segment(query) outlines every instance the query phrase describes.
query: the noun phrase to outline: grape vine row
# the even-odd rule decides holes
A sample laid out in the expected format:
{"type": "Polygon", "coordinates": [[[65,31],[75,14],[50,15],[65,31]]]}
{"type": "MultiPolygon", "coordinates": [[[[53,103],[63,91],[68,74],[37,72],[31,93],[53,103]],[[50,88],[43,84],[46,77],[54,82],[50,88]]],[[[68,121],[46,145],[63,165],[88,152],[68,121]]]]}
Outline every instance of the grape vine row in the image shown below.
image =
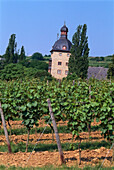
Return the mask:
{"type": "Polygon", "coordinates": [[[28,128],[28,133],[33,126],[34,125],[38,126],[38,121],[41,117],[45,117],[47,122],[50,116],[48,106],[47,99],[50,98],[53,111],[56,121],[63,120],[68,120],[68,127],[72,133],[74,138],[74,136],[81,138],[80,137],[79,133],[83,131],[90,126],[91,122],[96,118],[97,121],[101,121],[101,128],[102,134],[106,138],[111,142],[113,141],[114,116],[114,84],[107,81],[100,81],[95,79],[85,80],[78,79],[74,81],[68,80],[62,80],[61,84],[57,81],[52,81],[47,83],[46,81],[40,81],[37,79],[28,80],[22,81],[19,80],[15,81],[0,81],[0,100],[2,104],[2,108],[5,116],[5,120],[9,122],[9,120],[13,120],[15,117],[23,119],[23,124],[28,128]]]}

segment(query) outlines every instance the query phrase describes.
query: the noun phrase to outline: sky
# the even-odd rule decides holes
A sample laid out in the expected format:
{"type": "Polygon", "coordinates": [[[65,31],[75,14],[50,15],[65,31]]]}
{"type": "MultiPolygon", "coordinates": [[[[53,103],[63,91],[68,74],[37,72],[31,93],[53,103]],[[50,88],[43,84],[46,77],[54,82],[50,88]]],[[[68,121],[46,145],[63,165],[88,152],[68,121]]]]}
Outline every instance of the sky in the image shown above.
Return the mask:
{"type": "Polygon", "coordinates": [[[0,0],[0,55],[4,54],[7,47],[11,34],[16,34],[17,50],[20,50],[23,44],[27,56],[29,56],[36,52],[40,52],[40,53],[49,55],[53,45],[57,39],[57,34],[58,32],[60,37],[60,30],[63,25],[65,20],[67,26],[69,30],[68,34],[68,38],[72,43],[72,37],[76,31],[77,27],[80,25],[87,24],[87,29],[88,43],[90,50],[89,56],[94,56],[92,57],[101,56],[105,56],[114,54],[114,0],[0,0]]]}

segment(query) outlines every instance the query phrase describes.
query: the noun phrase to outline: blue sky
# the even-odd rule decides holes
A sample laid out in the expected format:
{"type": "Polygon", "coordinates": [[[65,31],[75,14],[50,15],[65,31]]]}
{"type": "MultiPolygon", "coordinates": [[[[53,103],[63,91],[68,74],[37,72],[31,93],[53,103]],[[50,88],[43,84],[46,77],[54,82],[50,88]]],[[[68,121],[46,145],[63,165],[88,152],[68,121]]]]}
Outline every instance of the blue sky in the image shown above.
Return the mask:
{"type": "Polygon", "coordinates": [[[11,34],[16,34],[17,49],[20,49],[22,45],[24,45],[26,54],[31,55],[36,52],[40,52],[44,55],[46,54],[50,54],[50,50],[57,39],[57,32],[60,36],[60,28],[64,25],[64,21],[66,21],[66,25],[69,30],[68,35],[68,39],[72,42],[72,35],[76,32],[76,28],[80,25],[87,24],[87,32],[88,40],[90,51],[90,56],[105,56],[114,54],[114,0],[57,0],[26,0],[0,0],[0,55],[4,54],[8,44],[11,34]]]}

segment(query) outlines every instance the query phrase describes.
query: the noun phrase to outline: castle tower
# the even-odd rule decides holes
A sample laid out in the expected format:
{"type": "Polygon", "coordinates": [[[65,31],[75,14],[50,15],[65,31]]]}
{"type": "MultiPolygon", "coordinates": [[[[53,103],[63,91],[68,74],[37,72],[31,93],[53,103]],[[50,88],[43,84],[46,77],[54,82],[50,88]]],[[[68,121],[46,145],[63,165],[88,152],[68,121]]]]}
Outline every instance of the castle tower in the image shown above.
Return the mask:
{"type": "Polygon", "coordinates": [[[59,39],[60,40],[57,40],[53,46],[51,52],[50,50],[51,54],[51,59],[49,61],[49,67],[48,72],[50,72],[52,76],[58,79],[62,79],[62,78],[67,76],[68,72],[68,63],[70,55],[70,49],[72,44],[71,43],[67,38],[68,29],[65,24],[64,25],[61,29],[60,32],[61,30],[61,35],[59,39]]]}

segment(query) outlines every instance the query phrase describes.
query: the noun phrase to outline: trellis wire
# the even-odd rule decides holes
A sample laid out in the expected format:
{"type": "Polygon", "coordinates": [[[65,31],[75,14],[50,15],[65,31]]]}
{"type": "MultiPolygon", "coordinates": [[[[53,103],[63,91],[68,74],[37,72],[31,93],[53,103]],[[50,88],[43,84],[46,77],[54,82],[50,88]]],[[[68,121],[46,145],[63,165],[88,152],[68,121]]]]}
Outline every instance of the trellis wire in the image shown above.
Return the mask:
{"type": "Polygon", "coordinates": [[[25,164],[28,164],[28,162],[32,154],[32,153],[35,149],[43,134],[47,127],[47,126],[49,123],[51,119],[51,116],[47,123],[42,133],[36,143],[34,147],[27,160],[27,163],[25,164]]]}
{"type": "Polygon", "coordinates": [[[102,166],[104,162],[111,150],[114,144],[114,143],[113,143],[110,148],[108,152],[101,165],[99,169],[97,170],[101,170],[100,169],[102,166]]]}

